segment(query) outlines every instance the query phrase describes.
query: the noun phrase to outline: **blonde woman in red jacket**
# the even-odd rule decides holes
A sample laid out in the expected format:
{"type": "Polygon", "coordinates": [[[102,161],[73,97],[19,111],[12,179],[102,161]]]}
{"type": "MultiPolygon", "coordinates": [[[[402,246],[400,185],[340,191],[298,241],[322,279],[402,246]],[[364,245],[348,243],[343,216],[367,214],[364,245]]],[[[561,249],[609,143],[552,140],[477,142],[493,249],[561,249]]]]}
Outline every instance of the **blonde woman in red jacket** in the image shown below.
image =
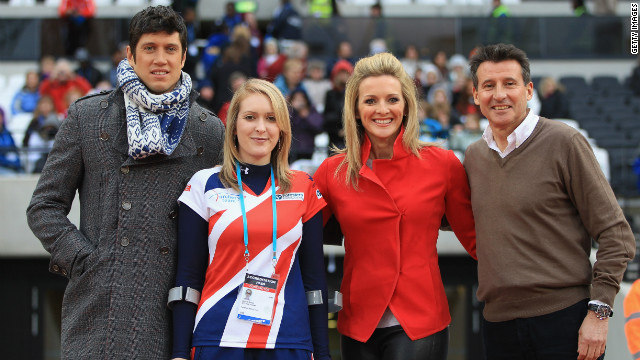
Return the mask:
{"type": "Polygon", "coordinates": [[[332,225],[339,225],[340,233],[327,241],[344,239],[345,253],[342,287],[344,307],[339,315],[338,330],[342,334],[341,343],[342,359],[370,360],[446,359],[449,339],[448,328],[451,319],[439,269],[436,243],[442,219],[445,215],[460,242],[472,257],[476,258],[474,221],[470,204],[470,190],[464,169],[453,152],[418,141],[417,99],[415,86],[398,60],[392,54],[382,53],[359,60],[347,84],[343,117],[346,148],[323,162],[313,177],[328,204],[324,213],[326,234],[332,225]]]}

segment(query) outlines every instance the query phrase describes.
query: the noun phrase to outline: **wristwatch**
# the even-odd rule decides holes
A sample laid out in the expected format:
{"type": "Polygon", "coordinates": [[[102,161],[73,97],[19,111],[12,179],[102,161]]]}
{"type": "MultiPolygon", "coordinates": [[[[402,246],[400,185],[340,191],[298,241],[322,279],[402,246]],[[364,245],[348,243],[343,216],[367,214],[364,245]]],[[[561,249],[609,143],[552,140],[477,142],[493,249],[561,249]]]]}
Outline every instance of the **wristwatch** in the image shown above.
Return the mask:
{"type": "Polygon", "coordinates": [[[594,311],[598,319],[603,320],[613,316],[613,312],[610,306],[606,304],[601,304],[592,303],[588,304],[588,310],[593,311],[594,311]]]}

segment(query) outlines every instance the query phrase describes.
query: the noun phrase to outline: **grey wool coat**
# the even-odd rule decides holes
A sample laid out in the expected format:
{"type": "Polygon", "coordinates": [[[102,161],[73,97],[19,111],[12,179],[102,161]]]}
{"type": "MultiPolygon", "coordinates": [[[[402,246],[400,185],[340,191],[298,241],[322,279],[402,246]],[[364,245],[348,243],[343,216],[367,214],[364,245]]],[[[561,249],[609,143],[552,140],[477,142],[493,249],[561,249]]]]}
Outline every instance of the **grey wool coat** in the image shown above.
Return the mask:
{"type": "Polygon", "coordinates": [[[166,305],[168,292],[175,280],[178,199],[192,175],[199,170],[221,163],[224,128],[220,120],[195,102],[197,93],[192,90],[189,118],[179,144],[171,155],[154,155],[142,160],[134,160],[127,155],[128,146],[124,96],[121,89],[83,98],[70,106],[68,118],[62,123],[27,210],[28,224],[51,256],[50,271],[68,278],[62,308],[62,359],[169,359],[171,346],[171,316],[166,305]],[[67,218],[77,190],[80,202],[80,225],[78,230],[67,218]]]}

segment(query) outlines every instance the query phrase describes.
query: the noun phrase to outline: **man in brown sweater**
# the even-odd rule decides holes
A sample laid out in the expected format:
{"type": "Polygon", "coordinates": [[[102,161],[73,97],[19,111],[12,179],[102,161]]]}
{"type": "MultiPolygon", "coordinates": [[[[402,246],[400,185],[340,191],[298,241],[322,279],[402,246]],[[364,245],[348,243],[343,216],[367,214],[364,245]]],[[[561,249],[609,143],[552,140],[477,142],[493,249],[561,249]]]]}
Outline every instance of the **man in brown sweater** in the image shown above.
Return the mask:
{"type": "Polygon", "coordinates": [[[474,100],[490,123],[482,138],[467,149],[464,162],[470,182],[473,210],[476,223],[479,287],[476,295],[484,303],[483,339],[487,359],[583,359],[594,360],[603,357],[612,305],[627,264],[635,255],[634,236],[610,187],[601,171],[587,140],[576,130],[562,123],[539,117],[526,107],[533,93],[528,60],[524,52],[511,45],[498,44],[481,48],[470,61],[474,100]],[[597,259],[592,268],[590,258],[592,237],[598,244],[597,259]]]}

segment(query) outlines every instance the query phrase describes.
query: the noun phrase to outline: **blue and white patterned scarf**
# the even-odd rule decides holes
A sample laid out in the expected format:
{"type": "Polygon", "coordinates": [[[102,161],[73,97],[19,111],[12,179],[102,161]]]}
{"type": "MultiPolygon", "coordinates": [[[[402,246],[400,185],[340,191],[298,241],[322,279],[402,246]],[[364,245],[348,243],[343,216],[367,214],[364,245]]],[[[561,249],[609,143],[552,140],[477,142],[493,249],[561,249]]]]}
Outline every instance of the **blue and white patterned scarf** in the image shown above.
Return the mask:
{"type": "Polygon", "coordinates": [[[189,75],[182,71],[182,79],[173,91],[158,95],[150,93],[130,65],[127,59],[123,59],[117,67],[117,74],[118,82],[124,93],[127,121],[128,153],[134,159],[142,159],[155,154],[161,154],[170,155],[174,151],[180,140],[187,121],[189,110],[189,95],[192,87],[192,83],[189,75]]]}

